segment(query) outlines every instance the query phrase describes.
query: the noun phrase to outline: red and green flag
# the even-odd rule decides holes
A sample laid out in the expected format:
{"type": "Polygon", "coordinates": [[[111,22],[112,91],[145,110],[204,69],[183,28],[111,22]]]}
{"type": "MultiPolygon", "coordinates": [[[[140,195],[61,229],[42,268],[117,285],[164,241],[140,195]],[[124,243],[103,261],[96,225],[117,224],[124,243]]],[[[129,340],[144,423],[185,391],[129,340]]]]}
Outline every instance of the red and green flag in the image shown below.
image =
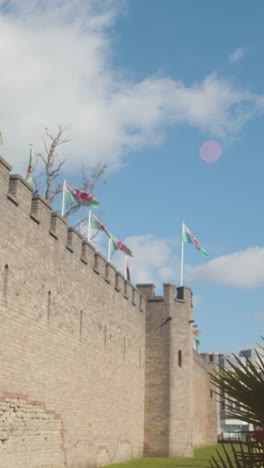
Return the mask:
{"type": "Polygon", "coordinates": [[[91,222],[91,227],[94,229],[99,230],[105,232],[108,237],[111,238],[112,238],[112,236],[111,234],[99,219],[93,214],[92,213],[91,222]]]}
{"type": "Polygon", "coordinates": [[[34,165],[32,153],[32,147],[30,147],[30,154],[28,167],[27,171],[26,180],[31,186],[33,183],[33,175],[34,165]]]}
{"type": "Polygon", "coordinates": [[[65,193],[67,202],[72,202],[77,204],[80,205],[88,206],[94,208],[98,208],[99,204],[99,202],[95,196],[91,194],[80,189],[75,188],[70,186],[67,183],[65,193]]]}
{"type": "Polygon", "coordinates": [[[201,245],[197,239],[191,232],[185,224],[183,224],[183,242],[193,244],[203,255],[208,256],[208,254],[205,250],[201,245]]]}
{"type": "Polygon", "coordinates": [[[200,333],[202,332],[196,329],[193,330],[193,336],[194,334],[197,338],[197,336],[201,336],[202,333],[200,333]]]}
{"type": "Polygon", "coordinates": [[[112,247],[114,251],[117,250],[119,250],[123,252],[124,254],[132,257],[133,255],[131,251],[127,246],[117,239],[116,239],[112,237],[112,247]]]}

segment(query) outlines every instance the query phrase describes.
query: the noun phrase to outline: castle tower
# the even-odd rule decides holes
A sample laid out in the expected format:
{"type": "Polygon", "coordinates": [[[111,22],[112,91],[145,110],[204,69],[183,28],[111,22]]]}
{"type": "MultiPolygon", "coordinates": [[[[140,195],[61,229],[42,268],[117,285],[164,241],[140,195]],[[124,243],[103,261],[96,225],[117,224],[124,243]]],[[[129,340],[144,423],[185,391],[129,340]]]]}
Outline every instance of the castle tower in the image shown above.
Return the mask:
{"type": "Polygon", "coordinates": [[[146,323],[145,400],[145,436],[144,455],[149,456],[192,456],[192,379],[193,360],[192,337],[192,294],[190,289],[184,287],[178,288],[174,285],[164,283],[164,296],[155,296],[153,284],[136,286],[147,299],[146,323]]]}

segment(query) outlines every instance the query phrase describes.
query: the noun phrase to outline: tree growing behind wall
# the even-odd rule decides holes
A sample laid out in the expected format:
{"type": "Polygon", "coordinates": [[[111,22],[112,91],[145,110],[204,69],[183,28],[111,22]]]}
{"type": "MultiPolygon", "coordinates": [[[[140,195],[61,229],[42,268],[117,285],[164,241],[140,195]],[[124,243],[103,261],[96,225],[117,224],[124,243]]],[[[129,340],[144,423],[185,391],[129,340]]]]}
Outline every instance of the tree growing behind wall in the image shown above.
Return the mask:
{"type": "MultiPolygon", "coordinates": [[[[71,129],[69,126],[65,126],[59,125],[55,132],[47,128],[44,129],[43,142],[43,152],[37,153],[33,177],[34,183],[34,190],[42,195],[53,207],[56,203],[58,195],[62,194],[63,186],[65,158],[60,153],[61,146],[66,144],[72,140],[71,129]]],[[[81,183],[78,188],[87,192],[93,193],[98,185],[107,182],[105,177],[108,165],[99,163],[94,166],[86,166],[82,165],[79,170],[81,183]]],[[[64,215],[68,217],[80,209],[80,205],[69,206],[64,215]]],[[[71,185],[71,181],[67,182],[71,185]]]]}

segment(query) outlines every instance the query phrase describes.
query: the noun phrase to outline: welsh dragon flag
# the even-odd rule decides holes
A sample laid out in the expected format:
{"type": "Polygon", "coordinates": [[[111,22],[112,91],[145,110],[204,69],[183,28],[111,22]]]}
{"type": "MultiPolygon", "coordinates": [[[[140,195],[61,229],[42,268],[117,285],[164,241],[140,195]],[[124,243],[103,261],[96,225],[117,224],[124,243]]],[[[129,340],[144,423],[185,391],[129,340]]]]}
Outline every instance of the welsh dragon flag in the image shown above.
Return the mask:
{"type": "Polygon", "coordinates": [[[208,256],[208,254],[196,238],[191,232],[185,224],[183,224],[183,242],[193,244],[203,255],[208,256]]]}
{"type": "Polygon", "coordinates": [[[95,196],[91,194],[80,189],[75,188],[70,186],[66,183],[66,191],[65,189],[66,200],[69,202],[73,202],[79,205],[89,206],[93,208],[97,208],[99,206],[99,202],[95,196]]]}
{"type": "Polygon", "coordinates": [[[33,174],[34,166],[32,154],[32,149],[30,146],[30,154],[28,167],[27,171],[26,180],[31,186],[33,183],[33,174]]]}
{"type": "Polygon", "coordinates": [[[95,229],[105,232],[108,237],[111,238],[112,238],[112,236],[111,234],[99,219],[93,214],[92,213],[91,222],[91,226],[94,230],[95,229]]]}
{"type": "Polygon", "coordinates": [[[128,255],[132,257],[133,255],[131,251],[127,246],[117,239],[116,240],[113,236],[112,239],[112,247],[115,252],[115,250],[119,250],[121,251],[126,255],[128,255]]]}

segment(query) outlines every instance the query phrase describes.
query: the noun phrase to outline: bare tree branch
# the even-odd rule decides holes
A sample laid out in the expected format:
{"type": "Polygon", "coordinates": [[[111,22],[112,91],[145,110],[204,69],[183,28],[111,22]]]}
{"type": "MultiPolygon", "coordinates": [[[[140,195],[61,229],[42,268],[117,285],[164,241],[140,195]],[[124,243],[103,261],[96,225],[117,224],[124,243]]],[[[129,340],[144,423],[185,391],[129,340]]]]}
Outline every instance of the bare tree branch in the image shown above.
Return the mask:
{"type": "Polygon", "coordinates": [[[39,153],[37,156],[41,159],[44,166],[45,182],[46,182],[45,199],[52,203],[55,197],[62,189],[59,184],[54,191],[53,188],[53,184],[56,179],[60,176],[62,167],[65,162],[65,159],[59,161],[58,153],[56,152],[59,145],[65,144],[71,140],[71,136],[69,135],[70,127],[68,126],[63,126],[59,125],[56,133],[52,133],[48,128],[45,128],[45,132],[43,138],[43,142],[45,154],[39,153]]]}
{"type": "MultiPolygon", "coordinates": [[[[37,190],[42,186],[45,199],[51,204],[53,204],[56,198],[63,190],[62,173],[63,167],[65,163],[65,159],[60,158],[58,152],[58,147],[71,141],[70,127],[59,125],[57,131],[53,132],[46,127],[44,130],[43,141],[44,152],[37,154],[37,161],[42,163],[44,170],[36,176],[34,174],[34,183],[37,190]]],[[[90,193],[93,193],[98,184],[107,183],[105,176],[108,165],[99,163],[95,166],[86,168],[82,165],[81,170],[81,177],[82,181],[80,189],[90,193]]],[[[69,206],[65,214],[66,218],[67,217],[77,212],[82,207],[80,205],[69,206]]]]}
{"type": "MultiPolygon", "coordinates": [[[[96,186],[100,183],[107,183],[107,179],[103,180],[102,179],[105,174],[107,169],[107,165],[105,164],[98,164],[92,168],[86,168],[82,165],[81,169],[82,175],[82,185],[80,188],[85,191],[91,193],[95,190],[96,186]]],[[[67,217],[75,213],[80,207],[79,205],[76,205],[69,207],[65,214],[66,218],[67,217]]]]}

